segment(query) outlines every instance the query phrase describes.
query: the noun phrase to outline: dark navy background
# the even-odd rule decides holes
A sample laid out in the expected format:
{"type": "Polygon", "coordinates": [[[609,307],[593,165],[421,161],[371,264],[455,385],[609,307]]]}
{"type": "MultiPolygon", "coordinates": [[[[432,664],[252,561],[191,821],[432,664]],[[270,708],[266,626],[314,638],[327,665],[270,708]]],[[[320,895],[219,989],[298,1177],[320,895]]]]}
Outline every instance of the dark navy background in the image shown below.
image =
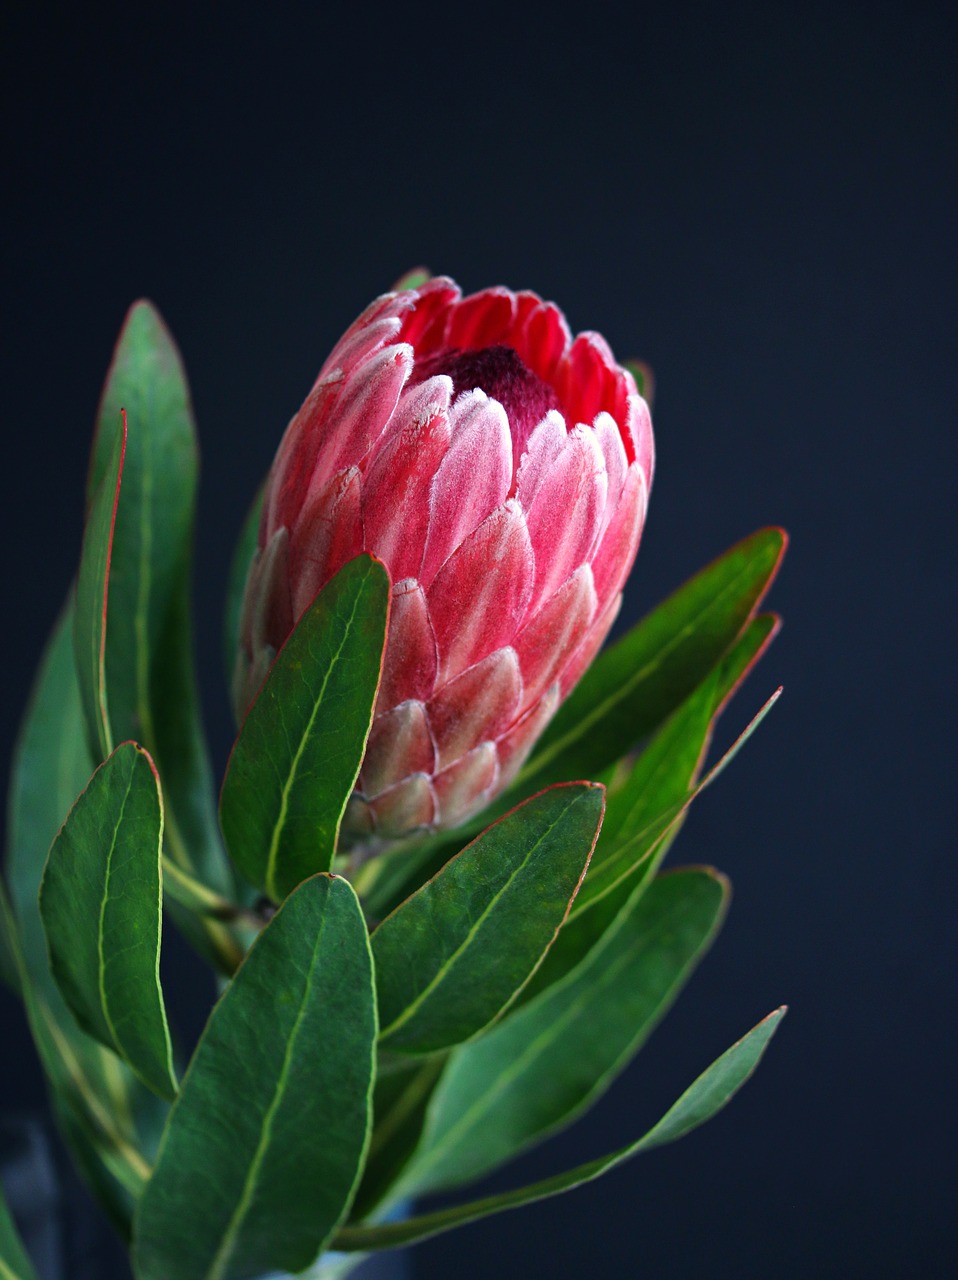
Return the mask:
{"type": "MultiPolygon", "coordinates": [[[[500,1188],[556,1171],[636,1137],[713,1057],[781,1001],[792,1009],[755,1080],[709,1127],[574,1194],[437,1239],[414,1252],[416,1277],[752,1278],[946,1276],[955,1262],[955,860],[952,836],[953,742],[956,208],[954,183],[956,18],[943,4],[586,5],[565,17],[552,5],[356,7],[207,5],[176,18],[171,8],[10,4],[3,20],[3,376],[0,389],[5,600],[2,727],[4,769],[33,666],[76,564],[86,450],[101,381],[126,305],[142,293],[153,297],[179,340],[191,376],[204,454],[197,574],[199,656],[212,742],[221,767],[231,739],[218,632],[224,575],[239,520],[283,430],[340,330],[402,271],[422,261],[473,289],[500,282],[553,296],[576,328],[600,328],[621,357],[642,356],[656,369],[658,468],[647,531],[626,602],[630,621],[730,543],[764,523],[784,523],[794,541],[770,602],[786,616],[784,631],[721,725],[725,744],[780,682],[786,693],[761,732],[691,816],[672,859],[713,862],[731,875],[736,894],[724,932],[664,1026],[590,1117],[487,1184],[500,1188]]],[[[18,1006],[3,992],[2,1111],[43,1112],[44,1093],[18,1006]]],[[[201,1025],[205,995],[182,948],[169,961],[173,1008],[187,1038],[201,1025]]]]}

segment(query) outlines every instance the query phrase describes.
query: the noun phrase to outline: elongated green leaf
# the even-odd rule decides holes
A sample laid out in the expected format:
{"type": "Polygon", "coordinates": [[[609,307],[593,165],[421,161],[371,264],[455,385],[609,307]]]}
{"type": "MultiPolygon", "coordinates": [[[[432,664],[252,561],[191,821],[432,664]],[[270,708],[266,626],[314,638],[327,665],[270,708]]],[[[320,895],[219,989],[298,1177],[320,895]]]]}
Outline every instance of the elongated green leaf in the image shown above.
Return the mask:
{"type": "Polygon", "coordinates": [[[82,1028],[122,1056],[140,1079],[161,1096],[171,1099],[176,1095],[170,1040],[159,976],[162,900],[161,854],[163,817],[158,777],[149,754],[131,742],[120,745],[93,776],[52,844],[40,889],[40,909],[47,937],[53,975],[82,1028]]]}
{"type": "Polygon", "coordinates": [[[654,846],[663,854],[666,834],[680,816],[675,813],[675,806],[689,795],[706,753],[717,718],[744,677],[764,651],[777,630],[778,621],[773,615],[761,615],[751,622],[737,643],[652,739],[622,782],[610,792],[605,820],[588,875],[574,906],[573,914],[578,915],[626,879],[640,863],[645,863],[645,875],[653,874],[656,860],[647,856],[654,846]]]}
{"type": "Polygon", "coordinates": [[[388,1225],[345,1228],[334,1239],[334,1248],[344,1251],[363,1251],[394,1248],[415,1243],[440,1233],[504,1210],[515,1208],[570,1190],[593,1180],[636,1155],[684,1136],[719,1112],[752,1075],[786,1011],[784,1006],[768,1016],[728,1050],[698,1077],[660,1121],[643,1138],[610,1154],[529,1186],[388,1225]]]}
{"type": "Polygon", "coordinates": [[[304,883],[288,898],[260,936],[213,1013],[184,1078],[161,1145],[156,1167],[143,1195],[135,1218],[134,1253],[138,1280],[237,1280],[276,1270],[297,1272],[311,1263],[347,1213],[367,1148],[376,1029],[371,953],[359,902],[347,881],[321,874],[304,883]]]}
{"type": "Polygon", "coordinates": [[[486,830],[379,926],[373,936],[382,1042],[389,1049],[427,1054],[455,1045],[478,1033],[506,1009],[529,979],[558,932],[586,870],[602,819],[605,790],[594,784],[561,785],[541,793],[486,830]]]}
{"type": "Polygon", "coordinates": [[[104,664],[114,742],[130,738],[143,744],[157,764],[165,788],[167,853],[180,866],[223,894],[231,892],[232,878],[219,837],[213,783],[200,721],[193,668],[190,610],[190,563],[198,474],[198,452],[189,391],[179,353],[159,314],[149,302],[139,301],[131,307],[121,331],[102,396],[91,469],[91,484],[109,470],[106,460],[110,429],[123,406],[128,416],[129,432],[113,542],[104,664]]]}
{"type": "Polygon", "coordinates": [[[557,713],[517,783],[523,790],[536,789],[546,783],[590,776],[614,762],[666,719],[704,678],[733,643],[771,583],[784,551],[786,539],[782,529],[765,529],[742,541],[673,594],[626,636],[598,658],[557,713]]]}
{"type": "Polygon", "coordinates": [[[81,701],[92,751],[96,759],[105,759],[112,749],[113,739],[107,695],[106,662],[106,634],[108,594],[116,519],[127,440],[126,415],[115,419],[111,429],[104,427],[104,447],[110,450],[108,460],[100,470],[100,478],[91,495],[85,527],[77,584],[74,626],[74,646],[81,701]]]}
{"type": "Polygon", "coordinates": [[[598,1097],[633,1056],[665,1012],[717,930],[727,901],[727,883],[713,871],[693,869],[663,875],[651,885],[632,911],[570,978],[515,1012],[481,1038],[454,1051],[430,1104],[421,1145],[400,1185],[406,1194],[453,1186],[478,1177],[575,1118],[598,1097]]]}
{"type": "Polygon", "coordinates": [[[0,1186],[0,1280],[36,1280],[36,1274],[23,1246],[18,1234],[0,1186]]]}
{"type": "Polygon", "coordinates": [[[8,811],[9,833],[7,868],[17,929],[10,925],[9,937],[19,936],[16,959],[25,1008],[62,1129],[97,1197],[122,1229],[132,1215],[132,1196],[140,1186],[148,1168],[140,1150],[149,1152],[164,1104],[136,1080],[116,1055],[82,1032],[64,1002],[50,972],[46,942],[39,911],[38,892],[48,850],[77,795],[87,783],[93,766],[87,744],[72,647],[72,613],[65,611],[43,657],[17,745],[12,772],[8,811]]]}
{"type": "Polygon", "coordinates": [[[350,562],[331,580],[303,616],[273,664],[263,688],[248,713],[232,752],[222,790],[220,810],[223,831],[233,859],[249,880],[278,902],[307,876],[331,868],[343,812],[358,775],[370,727],[379,678],[388,616],[389,580],[383,565],[365,554],[350,562]]]}
{"type": "Polygon", "coordinates": [[[239,635],[242,606],[246,582],[256,549],[265,489],[263,484],[257,493],[244,521],[233,553],[228,581],[224,617],[224,665],[227,674],[231,681],[239,648],[239,635]]]}

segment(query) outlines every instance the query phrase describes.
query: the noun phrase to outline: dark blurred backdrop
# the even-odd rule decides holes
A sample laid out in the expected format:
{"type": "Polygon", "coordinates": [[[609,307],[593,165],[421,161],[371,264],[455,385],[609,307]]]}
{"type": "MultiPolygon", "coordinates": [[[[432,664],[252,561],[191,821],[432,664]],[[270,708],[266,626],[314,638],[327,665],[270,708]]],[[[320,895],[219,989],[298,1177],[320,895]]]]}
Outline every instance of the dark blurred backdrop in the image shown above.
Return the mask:
{"type": "MultiPolygon", "coordinates": [[[[622,621],[631,621],[728,544],[766,522],[785,524],[793,545],[771,599],[786,628],[721,725],[726,743],[779,682],[786,694],[756,738],[691,816],[671,859],[716,863],[736,885],[722,937],[652,1042],[589,1118],[486,1185],[511,1186],[601,1153],[638,1134],[713,1057],[782,1000],[792,1010],[755,1080],[708,1128],[568,1196],[434,1240],[413,1254],[416,1277],[709,1277],[939,1277],[955,1265],[955,861],[951,833],[955,603],[952,575],[955,450],[955,7],[934,4],[812,3],[552,6],[513,3],[441,8],[301,5],[92,6],[8,3],[2,20],[3,170],[2,516],[5,582],[2,749],[5,768],[32,669],[77,560],[85,459],[99,388],[127,304],[149,294],[178,337],[191,377],[204,454],[197,571],[199,658],[212,743],[222,766],[232,733],[220,660],[220,605],[231,546],[251,494],[333,340],[366,302],[417,262],[455,276],[467,291],[499,281],[554,297],[576,328],[600,328],[620,357],[641,356],[655,368],[658,466],[650,517],[622,621]]],[[[2,1111],[43,1114],[44,1093],[18,1006],[2,992],[2,1111]]],[[[207,995],[180,951],[170,963],[174,1009],[187,1038],[197,1030],[207,995]]]]}

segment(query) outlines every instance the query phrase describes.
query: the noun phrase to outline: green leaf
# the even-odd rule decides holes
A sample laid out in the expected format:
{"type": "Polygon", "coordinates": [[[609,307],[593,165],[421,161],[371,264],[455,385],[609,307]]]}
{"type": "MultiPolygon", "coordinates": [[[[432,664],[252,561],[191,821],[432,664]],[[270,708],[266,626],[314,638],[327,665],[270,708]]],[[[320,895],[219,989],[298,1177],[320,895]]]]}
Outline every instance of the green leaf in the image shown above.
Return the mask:
{"type": "Polygon", "coordinates": [[[421,1145],[400,1184],[402,1195],[435,1190],[475,1179],[568,1123],[588,1108],[627,1064],[663,1016],[718,929],[727,901],[727,883],[712,870],[687,869],[659,877],[579,969],[475,1041],[454,1051],[430,1103],[421,1145]]]}
{"type": "Polygon", "coordinates": [[[113,741],[137,740],[152,754],[162,778],[166,805],[165,845],[173,861],[219,892],[230,893],[233,882],[219,836],[212,776],[200,722],[193,666],[190,614],[190,565],[198,476],[198,451],[189,390],[179,353],[159,314],[148,301],[133,304],[123,326],[107,377],[99,412],[91,469],[91,485],[112,472],[106,460],[112,425],[125,407],[129,428],[109,575],[109,614],[106,629],[104,665],[113,741]]]}
{"type": "Polygon", "coordinates": [[[678,590],[614,646],[598,658],[557,713],[528,764],[520,774],[515,789],[536,790],[547,783],[592,776],[614,762],[666,719],[704,678],[734,642],[770,585],[783,554],[786,540],[782,529],[765,529],[744,540],[678,590]]]}
{"type": "Polygon", "coordinates": [[[265,483],[259,489],[243,523],[234,551],[229,573],[224,618],[224,666],[231,682],[239,648],[239,635],[243,600],[250,567],[256,551],[265,489],[265,483]]]}
{"type": "Polygon", "coordinates": [[[139,1083],[115,1055],[80,1030],[52,978],[38,902],[39,887],[48,849],[92,771],[72,649],[73,618],[69,609],[64,612],[44,653],[16,746],[9,795],[7,868],[16,927],[10,920],[7,935],[16,941],[16,960],[24,1004],[61,1127],[95,1193],[115,1219],[130,1218],[131,1199],[149,1169],[140,1150],[148,1146],[163,1104],[139,1083]]]}
{"type": "Polygon", "coordinates": [[[653,873],[656,860],[648,857],[650,851],[664,853],[668,834],[682,815],[675,812],[675,806],[689,796],[706,753],[719,715],[744,677],[764,651],[777,630],[778,620],[772,615],[761,615],[751,622],[737,643],[652,739],[622,781],[610,788],[606,816],[588,875],[571,913],[577,916],[614,889],[642,863],[648,876],[653,873]]]}
{"type": "Polygon", "coordinates": [[[605,790],[596,784],[558,785],[536,796],[486,830],[378,927],[372,938],[383,1046],[409,1053],[432,1053],[473,1037],[508,1008],[541,961],[556,936],[585,873],[602,819],[605,790]]]}
{"type": "Polygon", "coordinates": [[[359,902],[347,881],[320,874],[294,891],[263,931],[212,1014],[187,1071],[163,1137],[155,1170],[141,1198],[134,1223],[134,1255],[138,1280],[237,1280],[275,1270],[298,1272],[312,1262],[348,1212],[367,1146],[376,1032],[371,952],[359,902]]]}
{"type": "Polygon", "coordinates": [[[353,1203],[351,1217],[362,1220],[385,1198],[414,1153],[421,1136],[428,1103],[444,1064],[443,1055],[437,1055],[424,1059],[399,1059],[387,1062],[391,1055],[379,1053],[373,1105],[373,1131],[361,1182],[353,1203]]]}
{"type": "Polygon", "coordinates": [[[124,414],[113,433],[103,430],[104,448],[109,441],[109,459],[102,468],[99,481],[92,494],[84,531],[81,558],[77,581],[74,626],[74,646],[80,693],[92,753],[98,759],[105,759],[112,749],[113,737],[107,700],[106,659],[106,631],[108,594],[116,517],[127,442],[127,422],[124,414]]]}
{"type": "Polygon", "coordinates": [[[159,978],[162,901],[161,857],[163,817],[158,777],[149,755],[133,743],[124,743],[99,767],[72,809],[52,845],[40,889],[40,908],[48,943],[53,975],[82,1028],[122,1056],[140,1079],[158,1095],[172,1100],[176,1093],[169,1031],[159,978]]]}
{"type": "Polygon", "coordinates": [[[231,755],[223,785],[220,808],[222,828],[233,859],[247,878],[277,902],[308,876],[331,868],[344,809],[359,773],[377,692],[388,617],[389,577],[380,562],[364,554],[347,564],[325,587],[301,619],[277,657],[263,687],[247,715],[231,755]]]}
{"type": "Polygon", "coordinates": [[[336,1249],[349,1252],[388,1249],[412,1244],[440,1233],[507,1209],[516,1208],[567,1191],[591,1181],[642,1152],[678,1139],[717,1114],[752,1075],[786,1011],[784,1006],[769,1015],[718,1059],[691,1085],[666,1114],[643,1138],[610,1154],[529,1186],[388,1225],[346,1228],[340,1231],[333,1242],[336,1249]]]}
{"type": "Polygon", "coordinates": [[[24,1249],[0,1186],[0,1280],[36,1280],[36,1273],[24,1249]]]}

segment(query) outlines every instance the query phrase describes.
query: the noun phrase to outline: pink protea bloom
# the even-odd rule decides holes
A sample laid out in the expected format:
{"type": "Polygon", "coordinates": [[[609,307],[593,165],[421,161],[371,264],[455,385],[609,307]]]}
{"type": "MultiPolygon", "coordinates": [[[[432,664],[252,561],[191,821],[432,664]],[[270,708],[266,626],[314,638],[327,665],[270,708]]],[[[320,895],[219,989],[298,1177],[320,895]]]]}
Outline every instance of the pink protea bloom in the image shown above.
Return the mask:
{"type": "Polygon", "coordinates": [[[653,471],[653,439],[648,407],[600,334],[583,332],[573,341],[562,312],[533,293],[491,288],[466,298],[448,278],[435,278],[417,289],[382,295],[362,314],[335,346],[305,403],[288,426],[267,483],[257,554],[247,582],[236,683],[237,710],[244,710],[293,626],[334,573],[362,550],[383,560],[394,584],[383,674],[368,746],[343,830],[351,839],[455,826],[484,806],[513,778],[556,709],[601,647],[620,605],[622,586],[637,553],[653,471]]]}

